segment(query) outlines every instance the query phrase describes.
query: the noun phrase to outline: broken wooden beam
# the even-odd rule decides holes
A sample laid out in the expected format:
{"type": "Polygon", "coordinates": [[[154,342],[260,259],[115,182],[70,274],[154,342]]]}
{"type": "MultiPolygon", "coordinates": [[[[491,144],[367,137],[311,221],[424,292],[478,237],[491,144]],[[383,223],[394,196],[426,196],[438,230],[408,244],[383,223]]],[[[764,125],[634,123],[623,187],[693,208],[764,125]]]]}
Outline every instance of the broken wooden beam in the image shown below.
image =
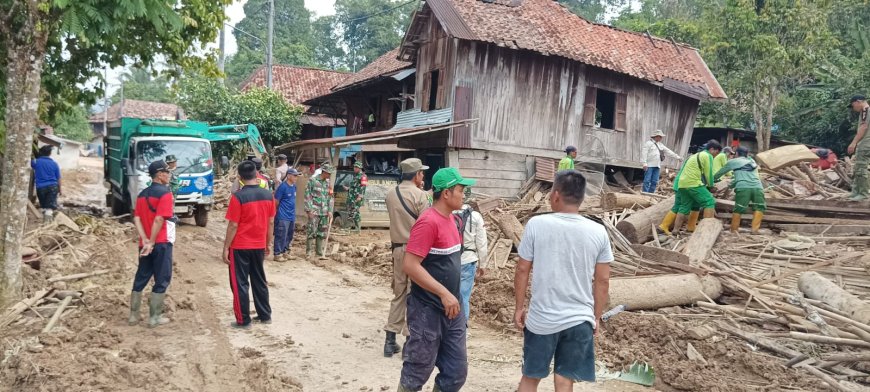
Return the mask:
{"type": "Polygon", "coordinates": [[[617,193],[612,192],[610,193],[606,193],[600,197],[600,207],[605,210],[621,210],[627,208],[634,208],[638,207],[645,208],[655,204],[655,200],[649,197],[635,194],[617,193]]]}
{"type": "Polygon", "coordinates": [[[708,275],[703,277],[693,274],[671,274],[663,275],[638,277],[616,278],[610,280],[609,295],[609,307],[625,305],[628,310],[652,310],[665,307],[687,305],[706,300],[707,297],[715,299],[722,295],[722,286],[719,279],[708,275]]]}
{"type": "Polygon", "coordinates": [[[866,225],[830,225],[808,224],[794,224],[785,223],[781,224],[774,224],[770,225],[772,228],[787,232],[794,233],[814,235],[846,236],[844,235],[865,236],[870,235],[870,224],[866,225]]]}
{"type": "Polygon", "coordinates": [[[498,214],[493,217],[496,223],[506,238],[511,240],[516,248],[519,248],[520,240],[521,240],[524,228],[515,215],[506,213],[498,214]]]}
{"type": "Polygon", "coordinates": [[[72,296],[68,296],[63,299],[54,313],[42,331],[42,333],[49,333],[60,319],[65,309],[69,305],[73,298],[72,296]]]}
{"type": "Polygon", "coordinates": [[[647,242],[651,237],[651,232],[650,227],[653,225],[659,225],[668,211],[673,207],[675,196],[663,200],[652,206],[637,212],[616,224],[616,228],[622,233],[629,242],[635,244],[647,242]]]}
{"type": "Polygon", "coordinates": [[[47,280],[50,283],[61,281],[77,280],[108,273],[111,270],[107,269],[103,269],[101,270],[93,271],[91,272],[74,274],[65,276],[51,278],[47,280]]]}
{"type": "Polygon", "coordinates": [[[844,346],[858,347],[863,348],[870,348],[870,342],[862,340],[841,338],[812,334],[792,331],[788,334],[792,338],[798,340],[816,343],[844,346]]]}
{"type": "MultiPolygon", "coordinates": [[[[866,225],[868,220],[853,219],[825,218],[798,216],[772,215],[765,214],[763,220],[764,224],[784,223],[801,224],[835,225],[866,225]]],[[[731,213],[717,213],[716,217],[722,219],[731,219],[731,213]]],[[[752,220],[753,216],[749,214],[742,214],[741,219],[752,220]]]]}
{"type": "Polygon", "coordinates": [[[34,306],[43,298],[49,294],[53,290],[40,290],[30,297],[22,300],[11,306],[7,312],[0,319],[0,329],[4,328],[16,320],[20,314],[34,306]]]}
{"type": "Polygon", "coordinates": [[[809,298],[821,301],[844,313],[854,320],[864,324],[870,323],[870,303],[863,301],[856,296],[839,287],[837,284],[815,272],[803,272],[798,280],[798,288],[802,292],[809,298]]]}
{"type": "Polygon", "coordinates": [[[688,256],[690,266],[699,266],[701,262],[705,261],[723,229],[722,223],[718,219],[712,218],[707,218],[700,221],[688,241],[685,249],[683,253],[688,256]]]}

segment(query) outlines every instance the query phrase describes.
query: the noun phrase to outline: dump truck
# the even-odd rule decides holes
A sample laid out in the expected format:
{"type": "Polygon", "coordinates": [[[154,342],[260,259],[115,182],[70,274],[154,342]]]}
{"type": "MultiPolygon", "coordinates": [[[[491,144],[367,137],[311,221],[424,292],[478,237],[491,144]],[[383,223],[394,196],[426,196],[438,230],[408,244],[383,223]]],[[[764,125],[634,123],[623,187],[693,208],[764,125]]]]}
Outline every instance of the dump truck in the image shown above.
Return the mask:
{"type": "Polygon", "coordinates": [[[104,176],[109,188],[105,201],[115,216],[134,212],[136,196],[152,182],[147,169],[151,162],[164,159],[168,155],[175,155],[178,160],[175,174],[179,183],[175,198],[174,213],[181,218],[193,217],[198,226],[205,227],[213,201],[214,183],[214,166],[211,143],[242,140],[248,143],[254,155],[259,157],[266,152],[258,129],[252,124],[211,126],[202,122],[177,120],[173,121],[123,118],[109,124],[104,149],[104,176]]]}

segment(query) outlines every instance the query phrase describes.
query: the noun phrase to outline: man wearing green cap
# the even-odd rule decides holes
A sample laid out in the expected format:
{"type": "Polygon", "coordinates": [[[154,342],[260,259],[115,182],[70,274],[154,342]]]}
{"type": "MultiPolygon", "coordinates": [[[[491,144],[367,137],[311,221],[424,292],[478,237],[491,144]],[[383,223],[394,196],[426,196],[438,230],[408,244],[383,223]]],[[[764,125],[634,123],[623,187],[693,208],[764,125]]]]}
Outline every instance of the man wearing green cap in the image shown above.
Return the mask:
{"type": "Polygon", "coordinates": [[[866,200],[870,191],[870,180],[868,180],[868,165],[870,165],[870,138],[867,133],[870,122],[870,104],[868,104],[865,97],[861,95],[856,95],[851,98],[850,103],[852,110],[859,113],[859,123],[856,135],[847,149],[848,154],[853,154],[854,164],[854,169],[852,191],[848,199],[851,201],[859,201],[866,200]]]}
{"type": "Polygon", "coordinates": [[[333,210],[333,199],[332,189],[329,182],[330,176],[334,169],[330,164],[326,163],[320,166],[321,172],[319,176],[313,178],[308,182],[305,193],[305,211],[308,216],[306,250],[306,256],[311,256],[312,243],[314,240],[316,247],[316,254],[319,256],[324,256],[323,242],[330,224],[333,210]]]}
{"type": "Polygon", "coordinates": [[[405,348],[405,354],[398,392],[420,391],[437,365],[439,370],[433,391],[451,392],[460,391],[467,377],[466,320],[459,303],[460,294],[462,237],[458,228],[459,224],[452,212],[462,207],[465,187],[473,185],[476,181],[463,178],[456,168],[443,168],[436,172],[432,180],[435,203],[418,218],[411,231],[403,261],[403,269],[413,282],[407,302],[407,318],[410,335],[405,348]]]}
{"type": "Polygon", "coordinates": [[[367,177],[362,168],[362,161],[357,161],[354,165],[354,175],[348,190],[348,195],[346,204],[347,206],[349,220],[353,223],[353,228],[358,234],[360,231],[360,222],[361,224],[360,208],[363,206],[365,193],[367,185],[367,177]]]}

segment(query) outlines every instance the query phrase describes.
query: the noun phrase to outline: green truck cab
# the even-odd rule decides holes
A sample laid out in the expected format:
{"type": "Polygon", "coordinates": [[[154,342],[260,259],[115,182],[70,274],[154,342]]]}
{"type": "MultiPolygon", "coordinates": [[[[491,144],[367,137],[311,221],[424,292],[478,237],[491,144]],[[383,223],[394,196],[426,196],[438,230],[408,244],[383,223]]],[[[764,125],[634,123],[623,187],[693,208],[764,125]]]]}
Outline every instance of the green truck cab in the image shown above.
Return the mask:
{"type": "Polygon", "coordinates": [[[115,215],[131,213],[135,210],[135,200],[139,193],[152,183],[147,168],[151,162],[164,159],[168,155],[175,155],[178,160],[178,166],[174,173],[177,180],[174,211],[181,218],[194,217],[196,224],[202,227],[206,226],[214,195],[214,175],[211,142],[220,141],[247,140],[257,155],[265,153],[258,129],[250,124],[209,127],[206,123],[194,121],[169,121],[123,118],[109,125],[105,144],[104,177],[110,188],[105,201],[115,215]]]}

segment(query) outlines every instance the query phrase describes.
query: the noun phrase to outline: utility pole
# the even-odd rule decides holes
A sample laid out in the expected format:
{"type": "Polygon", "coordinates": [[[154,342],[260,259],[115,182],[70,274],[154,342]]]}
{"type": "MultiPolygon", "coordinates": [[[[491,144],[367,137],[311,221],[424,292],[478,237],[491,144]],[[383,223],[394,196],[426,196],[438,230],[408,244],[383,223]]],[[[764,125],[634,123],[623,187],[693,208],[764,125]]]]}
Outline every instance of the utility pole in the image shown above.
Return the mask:
{"type": "Polygon", "coordinates": [[[269,0],[269,9],[270,7],[268,23],[267,54],[267,75],[266,84],[268,89],[272,89],[273,74],[272,72],[273,52],[272,54],[273,46],[273,39],[274,17],[275,9],[274,4],[274,0],[269,0]]]}
{"type": "MultiPolygon", "coordinates": [[[[219,33],[219,50],[218,67],[219,71],[223,74],[225,69],[225,59],[226,55],[225,50],[225,28],[222,23],[219,33]]],[[[224,78],[222,75],[221,82],[223,82],[224,78]]]]}

